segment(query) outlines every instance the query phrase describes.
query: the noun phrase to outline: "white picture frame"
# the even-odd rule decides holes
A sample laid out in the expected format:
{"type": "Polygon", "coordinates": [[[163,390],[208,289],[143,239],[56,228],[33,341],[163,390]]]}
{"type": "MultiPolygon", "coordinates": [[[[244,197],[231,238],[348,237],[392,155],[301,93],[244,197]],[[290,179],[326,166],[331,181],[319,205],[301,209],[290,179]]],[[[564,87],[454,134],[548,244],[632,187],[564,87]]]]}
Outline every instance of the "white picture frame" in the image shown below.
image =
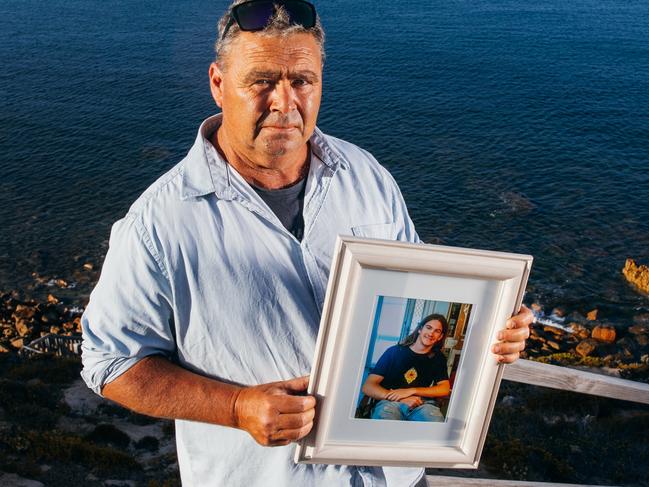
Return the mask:
{"type": "Polygon", "coordinates": [[[424,244],[414,244],[366,238],[339,236],[336,244],[307,394],[317,397],[317,413],[312,431],[296,445],[295,462],[379,466],[419,466],[445,468],[477,468],[503,371],[491,349],[507,319],[520,308],[533,258],[527,255],[424,244]],[[361,419],[354,416],[363,379],[363,371],[377,313],[377,301],[382,295],[454,303],[471,303],[473,310],[466,334],[455,381],[443,422],[425,422],[361,419]]]}

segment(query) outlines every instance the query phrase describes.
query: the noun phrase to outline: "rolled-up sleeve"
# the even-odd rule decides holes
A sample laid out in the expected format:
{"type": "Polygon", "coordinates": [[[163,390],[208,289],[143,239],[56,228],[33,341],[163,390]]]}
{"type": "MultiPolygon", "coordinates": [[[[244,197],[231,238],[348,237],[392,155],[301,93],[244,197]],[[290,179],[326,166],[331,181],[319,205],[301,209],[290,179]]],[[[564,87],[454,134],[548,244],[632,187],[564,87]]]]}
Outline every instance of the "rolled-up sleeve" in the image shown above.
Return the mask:
{"type": "Polygon", "coordinates": [[[167,272],[161,255],[154,247],[148,234],[135,215],[130,214],[114,224],[111,233],[109,247],[99,280],[90,297],[90,302],[82,317],[83,338],[82,349],[83,369],[81,375],[88,386],[99,395],[104,385],[114,380],[143,358],[157,354],[171,356],[175,349],[173,330],[172,296],[167,272]]]}

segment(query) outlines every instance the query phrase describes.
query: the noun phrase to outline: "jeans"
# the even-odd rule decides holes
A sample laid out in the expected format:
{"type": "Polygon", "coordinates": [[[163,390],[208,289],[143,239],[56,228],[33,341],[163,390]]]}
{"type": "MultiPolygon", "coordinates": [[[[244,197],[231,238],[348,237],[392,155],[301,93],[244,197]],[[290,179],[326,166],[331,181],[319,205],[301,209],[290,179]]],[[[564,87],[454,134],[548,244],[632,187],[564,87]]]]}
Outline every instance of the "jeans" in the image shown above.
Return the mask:
{"type": "Polygon", "coordinates": [[[371,419],[385,419],[415,421],[440,422],[445,421],[445,418],[435,401],[431,400],[411,410],[406,404],[397,401],[381,400],[374,408],[371,415],[371,419]]]}

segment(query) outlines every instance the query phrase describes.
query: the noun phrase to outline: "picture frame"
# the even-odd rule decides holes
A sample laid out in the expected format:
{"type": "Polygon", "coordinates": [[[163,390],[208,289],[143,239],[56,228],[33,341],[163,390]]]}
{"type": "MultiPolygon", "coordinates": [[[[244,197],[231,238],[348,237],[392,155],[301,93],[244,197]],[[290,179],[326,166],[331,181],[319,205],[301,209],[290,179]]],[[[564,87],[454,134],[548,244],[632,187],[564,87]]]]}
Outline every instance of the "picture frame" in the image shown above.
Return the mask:
{"type": "MultiPolygon", "coordinates": [[[[443,468],[477,468],[505,365],[498,363],[490,348],[507,319],[518,311],[521,305],[533,258],[528,255],[425,244],[417,244],[339,235],[336,244],[307,394],[316,396],[318,403],[313,430],[297,444],[294,460],[298,463],[311,463],[380,466],[419,466],[443,468]],[[362,397],[368,378],[377,368],[391,342],[394,350],[406,353],[395,340],[400,326],[402,333],[419,336],[415,316],[433,308],[446,309],[448,331],[455,334],[436,345],[458,353],[443,353],[450,370],[456,366],[449,398],[438,410],[445,411],[435,420],[375,419],[375,408],[371,417],[363,417],[362,397]],[[382,327],[396,327],[397,331],[382,333],[382,327]],[[405,317],[399,325],[391,324],[399,321],[401,314],[405,317]],[[458,342],[464,343],[461,351],[456,349],[458,342]]],[[[386,380],[389,372],[372,375],[372,380],[386,380]]],[[[437,405],[442,398],[432,399],[420,398],[437,405]]],[[[404,376],[408,381],[417,374],[409,371],[404,376]]],[[[400,410],[413,411],[398,404],[400,410]]],[[[445,384],[443,376],[436,384],[445,384]]],[[[438,390],[430,387],[423,391],[438,390]]]]}

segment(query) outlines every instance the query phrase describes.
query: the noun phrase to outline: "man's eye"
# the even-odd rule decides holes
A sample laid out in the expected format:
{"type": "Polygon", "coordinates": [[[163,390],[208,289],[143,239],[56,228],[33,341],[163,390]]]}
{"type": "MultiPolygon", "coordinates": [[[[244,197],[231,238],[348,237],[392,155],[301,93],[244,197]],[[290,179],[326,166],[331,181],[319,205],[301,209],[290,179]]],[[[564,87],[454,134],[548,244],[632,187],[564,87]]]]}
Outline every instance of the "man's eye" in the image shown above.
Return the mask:
{"type": "Polygon", "coordinates": [[[256,86],[257,85],[264,86],[270,86],[272,83],[272,81],[268,79],[259,79],[255,81],[256,86]]]}
{"type": "Polygon", "coordinates": [[[299,87],[307,85],[309,83],[304,79],[296,79],[292,80],[292,86],[297,87],[299,87]]]}

